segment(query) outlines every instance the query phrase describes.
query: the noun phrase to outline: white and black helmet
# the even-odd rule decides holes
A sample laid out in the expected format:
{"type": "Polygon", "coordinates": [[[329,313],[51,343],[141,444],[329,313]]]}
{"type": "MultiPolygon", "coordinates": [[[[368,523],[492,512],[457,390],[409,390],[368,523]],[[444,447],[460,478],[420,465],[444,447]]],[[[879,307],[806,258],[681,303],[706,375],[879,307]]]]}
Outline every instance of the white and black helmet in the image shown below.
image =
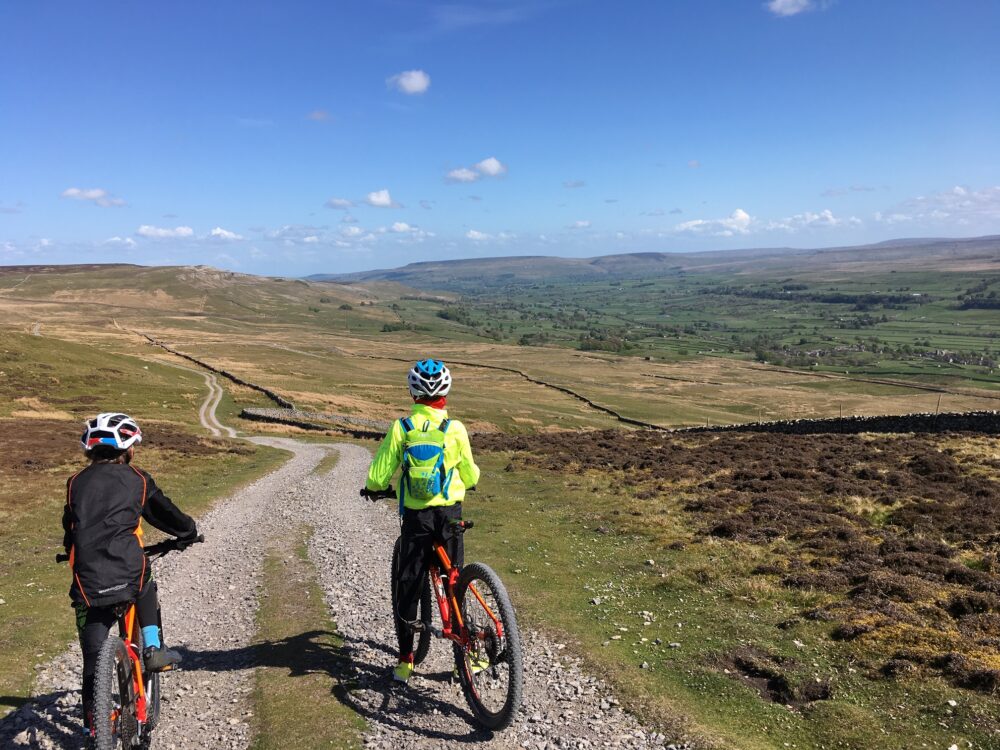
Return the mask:
{"type": "Polygon", "coordinates": [[[142,437],[141,431],[138,425],[132,418],[125,414],[116,412],[100,413],[94,418],[85,423],[85,428],[81,440],[84,451],[89,451],[98,446],[107,446],[113,449],[124,451],[134,445],[141,443],[142,437]]]}
{"type": "Polygon", "coordinates": [[[417,362],[408,373],[408,386],[411,395],[416,398],[432,398],[446,396],[450,389],[452,381],[450,372],[446,365],[441,361],[428,358],[417,362]]]}

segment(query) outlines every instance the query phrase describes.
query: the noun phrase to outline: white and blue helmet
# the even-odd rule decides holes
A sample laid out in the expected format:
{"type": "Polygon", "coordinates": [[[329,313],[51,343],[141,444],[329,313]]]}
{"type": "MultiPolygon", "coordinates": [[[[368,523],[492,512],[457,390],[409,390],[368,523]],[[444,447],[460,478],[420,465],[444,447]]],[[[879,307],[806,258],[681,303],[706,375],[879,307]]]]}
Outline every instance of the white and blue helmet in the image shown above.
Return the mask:
{"type": "Polygon", "coordinates": [[[441,361],[428,358],[418,361],[411,369],[408,374],[408,385],[410,393],[414,398],[433,398],[446,396],[450,389],[452,381],[450,372],[446,365],[441,361]]]}
{"type": "Polygon", "coordinates": [[[141,442],[142,434],[138,424],[128,415],[118,412],[109,412],[99,414],[94,418],[85,423],[85,428],[81,440],[84,451],[89,451],[99,446],[107,446],[113,449],[123,451],[141,442]]]}

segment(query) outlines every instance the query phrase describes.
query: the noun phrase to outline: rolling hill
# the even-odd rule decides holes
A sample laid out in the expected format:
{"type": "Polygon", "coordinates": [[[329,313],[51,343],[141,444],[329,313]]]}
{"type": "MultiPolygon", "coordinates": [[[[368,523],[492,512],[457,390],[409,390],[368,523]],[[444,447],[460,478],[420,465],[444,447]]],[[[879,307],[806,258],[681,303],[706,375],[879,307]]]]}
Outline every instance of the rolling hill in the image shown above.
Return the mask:
{"type": "Polygon", "coordinates": [[[457,291],[535,284],[666,277],[692,273],[752,274],[778,268],[783,272],[810,273],[850,270],[855,272],[901,270],[917,266],[922,270],[973,271],[1000,270],[1000,235],[962,239],[903,239],[868,245],[819,249],[767,248],[688,253],[669,253],[651,252],[617,254],[585,258],[569,258],[546,256],[514,256],[419,262],[402,267],[349,274],[321,274],[308,277],[312,281],[330,281],[347,284],[360,282],[391,281],[418,288],[457,291]]]}

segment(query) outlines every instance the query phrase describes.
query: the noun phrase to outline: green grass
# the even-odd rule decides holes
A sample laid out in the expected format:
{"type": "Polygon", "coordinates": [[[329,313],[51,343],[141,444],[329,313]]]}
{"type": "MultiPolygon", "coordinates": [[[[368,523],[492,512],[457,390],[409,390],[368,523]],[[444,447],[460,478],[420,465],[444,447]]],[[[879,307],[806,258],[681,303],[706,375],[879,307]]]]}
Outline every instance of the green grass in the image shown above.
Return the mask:
{"type": "Polygon", "coordinates": [[[866,654],[829,639],[830,624],[804,621],[782,630],[775,625],[823,601],[818,593],[787,590],[749,574],[761,554],[750,546],[726,542],[695,540],[677,506],[633,501],[628,493],[593,477],[504,470],[508,457],[497,453],[477,456],[485,472],[480,492],[469,498],[464,515],[481,523],[467,538],[467,560],[483,559],[496,568],[513,593],[522,622],[540,626],[566,640],[594,670],[606,676],[637,713],[713,746],[746,750],[794,748],[876,747],[890,749],[961,746],[989,747],[1000,716],[992,697],[951,687],[937,677],[897,682],[868,679],[866,654]],[[747,642],[797,662],[789,673],[798,680],[832,677],[835,697],[794,711],[760,697],[756,691],[723,670],[720,659],[747,642]],[[947,700],[958,699],[960,709],[950,710],[947,700]]]}
{"type": "Polygon", "coordinates": [[[320,461],[314,468],[311,473],[313,474],[322,476],[330,472],[338,463],[340,456],[339,452],[332,448],[320,461]]]}
{"type": "Polygon", "coordinates": [[[301,529],[296,533],[290,533],[272,543],[264,561],[262,596],[257,618],[256,661],[262,665],[256,671],[253,695],[255,735],[251,744],[252,750],[305,750],[315,748],[361,748],[365,721],[337,699],[350,688],[348,659],[340,652],[342,643],[331,621],[306,548],[309,529],[301,529]]]}

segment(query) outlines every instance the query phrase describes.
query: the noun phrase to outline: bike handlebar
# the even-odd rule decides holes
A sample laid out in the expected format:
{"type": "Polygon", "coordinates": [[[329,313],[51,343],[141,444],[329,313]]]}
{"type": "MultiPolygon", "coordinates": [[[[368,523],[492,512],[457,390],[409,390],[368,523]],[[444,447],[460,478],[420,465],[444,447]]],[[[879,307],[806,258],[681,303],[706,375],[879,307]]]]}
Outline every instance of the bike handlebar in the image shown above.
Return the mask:
{"type": "MultiPolygon", "coordinates": [[[[359,495],[373,501],[380,499],[397,499],[397,494],[395,489],[391,487],[384,490],[369,490],[366,488],[360,488],[359,495]]],[[[476,491],[476,486],[466,488],[467,493],[476,491]]]]}
{"type": "MultiPolygon", "coordinates": [[[[147,556],[162,556],[174,551],[182,551],[193,544],[205,542],[204,535],[199,534],[198,536],[191,539],[169,539],[156,544],[147,546],[142,549],[147,556]]],[[[57,563],[69,562],[70,557],[68,554],[58,553],[55,558],[57,563]]]]}
{"type": "Polygon", "coordinates": [[[359,491],[359,495],[373,501],[380,499],[397,499],[396,489],[390,488],[383,490],[370,490],[363,488],[359,491]]]}

